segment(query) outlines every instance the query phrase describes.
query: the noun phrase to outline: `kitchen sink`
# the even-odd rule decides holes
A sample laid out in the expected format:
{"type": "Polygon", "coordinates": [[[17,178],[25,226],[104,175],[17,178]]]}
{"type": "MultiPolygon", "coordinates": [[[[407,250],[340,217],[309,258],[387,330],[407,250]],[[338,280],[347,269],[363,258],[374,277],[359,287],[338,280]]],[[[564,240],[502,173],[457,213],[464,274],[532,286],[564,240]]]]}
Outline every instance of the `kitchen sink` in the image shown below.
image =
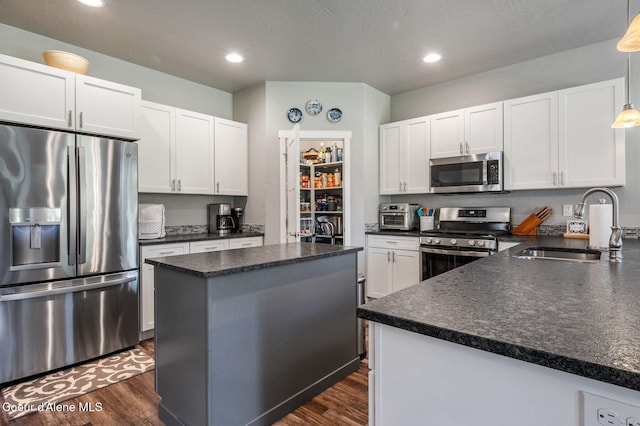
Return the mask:
{"type": "Polygon", "coordinates": [[[559,260],[591,263],[598,262],[601,258],[601,252],[596,250],[588,249],[565,248],[561,247],[529,247],[513,255],[514,258],[529,259],[538,259],[559,260]]]}

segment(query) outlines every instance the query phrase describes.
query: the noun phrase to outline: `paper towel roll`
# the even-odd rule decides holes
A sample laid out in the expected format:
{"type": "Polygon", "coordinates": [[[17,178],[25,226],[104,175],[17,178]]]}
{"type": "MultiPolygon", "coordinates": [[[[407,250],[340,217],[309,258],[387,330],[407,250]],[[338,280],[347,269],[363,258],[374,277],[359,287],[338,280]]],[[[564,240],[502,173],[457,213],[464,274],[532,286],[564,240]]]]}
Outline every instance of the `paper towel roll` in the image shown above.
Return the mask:
{"type": "Polygon", "coordinates": [[[611,234],[612,218],[612,210],[613,206],[610,204],[591,204],[589,207],[589,246],[599,248],[607,249],[609,244],[609,238],[611,234]]]}

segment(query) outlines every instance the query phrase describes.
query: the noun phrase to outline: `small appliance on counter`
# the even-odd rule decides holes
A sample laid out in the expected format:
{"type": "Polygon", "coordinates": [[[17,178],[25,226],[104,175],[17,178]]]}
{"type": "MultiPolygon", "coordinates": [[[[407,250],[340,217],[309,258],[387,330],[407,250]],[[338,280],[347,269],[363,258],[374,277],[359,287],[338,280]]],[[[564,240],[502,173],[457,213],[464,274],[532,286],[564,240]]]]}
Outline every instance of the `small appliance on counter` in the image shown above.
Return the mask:
{"type": "Polygon", "coordinates": [[[227,234],[232,232],[236,226],[236,221],[233,216],[231,204],[222,203],[218,204],[208,204],[208,219],[209,233],[220,234],[227,234]]]}
{"type": "Polygon", "coordinates": [[[165,207],[161,204],[138,204],[138,239],[156,239],[165,237],[165,207]]]}
{"type": "Polygon", "coordinates": [[[419,207],[419,204],[399,203],[381,203],[379,207],[379,226],[381,230],[398,230],[407,231],[417,229],[417,211],[419,207]]]}
{"type": "Polygon", "coordinates": [[[234,225],[232,232],[242,232],[243,218],[244,212],[243,208],[239,207],[235,207],[232,211],[232,215],[235,222],[234,225]]]}

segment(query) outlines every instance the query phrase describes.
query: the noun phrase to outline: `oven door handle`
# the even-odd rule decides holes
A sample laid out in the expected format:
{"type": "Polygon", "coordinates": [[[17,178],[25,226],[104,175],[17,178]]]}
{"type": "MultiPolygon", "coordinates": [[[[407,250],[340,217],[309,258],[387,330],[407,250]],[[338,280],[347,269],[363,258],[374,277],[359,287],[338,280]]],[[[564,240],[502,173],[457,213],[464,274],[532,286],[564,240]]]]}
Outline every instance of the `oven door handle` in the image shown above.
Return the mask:
{"type": "Polygon", "coordinates": [[[444,249],[430,248],[420,247],[420,252],[425,253],[429,253],[438,254],[459,256],[478,257],[489,257],[492,253],[488,251],[480,251],[458,250],[452,250],[444,249]]]}

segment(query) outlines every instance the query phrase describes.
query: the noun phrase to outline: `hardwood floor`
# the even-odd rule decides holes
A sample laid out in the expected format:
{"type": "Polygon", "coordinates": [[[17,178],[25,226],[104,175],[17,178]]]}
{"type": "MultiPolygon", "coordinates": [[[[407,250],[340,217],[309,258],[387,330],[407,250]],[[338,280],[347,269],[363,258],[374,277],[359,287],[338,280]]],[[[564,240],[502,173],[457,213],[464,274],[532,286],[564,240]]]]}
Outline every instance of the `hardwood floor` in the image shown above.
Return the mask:
{"type": "MultiPolygon", "coordinates": [[[[145,373],[63,403],[63,405],[76,407],[76,412],[60,412],[46,411],[28,415],[10,422],[7,421],[1,408],[4,401],[0,393],[0,426],[47,426],[52,425],[63,426],[146,425],[163,425],[158,416],[159,397],[154,391],[154,370],[145,373]],[[89,402],[95,407],[97,402],[101,403],[103,410],[94,412],[78,412],[78,407],[89,402]]],[[[367,363],[365,359],[358,370],[343,380],[305,404],[276,423],[277,426],[301,425],[366,425],[368,413],[367,381],[368,377],[367,363]]],[[[154,351],[153,340],[149,339],[140,343],[143,350],[153,357],[154,351]]]]}

